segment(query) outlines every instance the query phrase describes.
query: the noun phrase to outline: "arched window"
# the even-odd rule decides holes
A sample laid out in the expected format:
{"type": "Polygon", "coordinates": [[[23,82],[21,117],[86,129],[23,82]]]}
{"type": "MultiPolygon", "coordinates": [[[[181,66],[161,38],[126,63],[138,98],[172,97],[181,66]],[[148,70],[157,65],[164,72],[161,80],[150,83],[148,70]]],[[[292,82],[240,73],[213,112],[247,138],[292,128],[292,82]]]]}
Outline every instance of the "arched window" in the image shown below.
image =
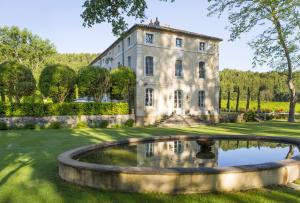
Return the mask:
{"type": "Polygon", "coordinates": [[[153,106],[153,91],[154,93],[153,89],[149,88],[148,87],[145,91],[145,106],[153,106]]]}
{"type": "Polygon", "coordinates": [[[149,56],[148,55],[145,59],[145,72],[146,76],[153,76],[153,57],[149,56]]]}
{"type": "Polygon", "coordinates": [[[176,60],[175,67],[175,76],[180,77],[184,76],[183,75],[182,61],[180,60],[176,60]]]}
{"type": "Polygon", "coordinates": [[[199,62],[199,78],[203,78],[204,80],[206,72],[205,67],[205,62],[199,62]]]}

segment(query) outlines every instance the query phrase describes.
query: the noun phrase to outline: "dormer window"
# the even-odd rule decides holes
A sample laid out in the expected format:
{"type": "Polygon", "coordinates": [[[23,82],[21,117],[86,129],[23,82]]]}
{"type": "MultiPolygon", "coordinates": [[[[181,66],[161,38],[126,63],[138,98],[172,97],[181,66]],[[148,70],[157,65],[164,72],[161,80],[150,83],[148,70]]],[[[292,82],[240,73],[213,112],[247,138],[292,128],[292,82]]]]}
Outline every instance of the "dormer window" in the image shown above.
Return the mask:
{"type": "Polygon", "coordinates": [[[200,42],[199,45],[199,51],[205,51],[206,49],[206,43],[204,42],[200,42]]]}
{"type": "Polygon", "coordinates": [[[150,33],[146,33],[145,40],[146,43],[149,44],[153,44],[154,42],[154,35],[150,33]]]}
{"type": "Polygon", "coordinates": [[[182,39],[180,38],[176,38],[176,47],[182,47],[182,39]]]}

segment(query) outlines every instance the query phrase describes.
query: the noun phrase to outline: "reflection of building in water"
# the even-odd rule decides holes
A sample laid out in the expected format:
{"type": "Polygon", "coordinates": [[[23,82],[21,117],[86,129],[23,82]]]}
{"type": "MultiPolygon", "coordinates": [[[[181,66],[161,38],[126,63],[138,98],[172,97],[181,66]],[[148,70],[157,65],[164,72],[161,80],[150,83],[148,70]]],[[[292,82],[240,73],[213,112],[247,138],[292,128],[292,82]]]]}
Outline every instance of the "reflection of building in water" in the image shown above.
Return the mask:
{"type": "Polygon", "coordinates": [[[218,147],[218,142],[212,141],[186,141],[174,140],[176,141],[157,142],[141,144],[137,145],[137,162],[138,166],[143,167],[166,168],[184,167],[185,168],[192,167],[190,168],[201,167],[217,167],[218,147]]]}

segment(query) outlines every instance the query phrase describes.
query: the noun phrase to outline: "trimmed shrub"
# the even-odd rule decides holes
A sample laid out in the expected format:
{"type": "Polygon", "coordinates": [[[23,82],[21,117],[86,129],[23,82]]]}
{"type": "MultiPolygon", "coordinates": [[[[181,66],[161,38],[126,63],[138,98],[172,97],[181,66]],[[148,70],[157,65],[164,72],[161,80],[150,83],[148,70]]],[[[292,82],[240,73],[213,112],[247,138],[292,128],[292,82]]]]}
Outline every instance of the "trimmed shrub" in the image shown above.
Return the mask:
{"type": "Polygon", "coordinates": [[[47,127],[50,129],[61,129],[63,127],[62,123],[58,122],[53,122],[47,127]]]}
{"type": "Polygon", "coordinates": [[[244,113],[244,120],[247,122],[252,122],[256,121],[256,113],[254,111],[251,111],[244,113]]]}
{"type": "Polygon", "coordinates": [[[129,113],[128,103],[100,103],[94,102],[92,103],[60,103],[62,104],[56,103],[45,104],[35,103],[24,103],[16,104],[18,103],[6,104],[0,103],[0,116],[9,117],[34,116],[32,117],[55,116],[68,115],[72,116],[79,115],[123,115],[129,113]]]}
{"type": "Polygon", "coordinates": [[[8,130],[7,124],[4,122],[0,121],[0,130],[8,130]]]}
{"type": "Polygon", "coordinates": [[[124,124],[125,127],[133,127],[134,125],[134,120],[132,119],[128,119],[124,124]]]}

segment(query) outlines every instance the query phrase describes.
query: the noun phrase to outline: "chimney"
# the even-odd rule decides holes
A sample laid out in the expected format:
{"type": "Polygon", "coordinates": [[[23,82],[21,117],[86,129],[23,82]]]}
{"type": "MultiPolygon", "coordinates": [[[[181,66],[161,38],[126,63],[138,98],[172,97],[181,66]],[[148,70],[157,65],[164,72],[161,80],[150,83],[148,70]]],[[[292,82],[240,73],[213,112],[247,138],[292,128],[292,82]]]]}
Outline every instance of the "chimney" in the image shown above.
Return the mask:
{"type": "Polygon", "coordinates": [[[152,21],[152,20],[151,18],[149,25],[152,26],[154,25],[152,21]]]}
{"type": "Polygon", "coordinates": [[[157,16],[156,19],[154,23],[154,26],[159,27],[160,27],[160,21],[159,23],[157,16]]]}

